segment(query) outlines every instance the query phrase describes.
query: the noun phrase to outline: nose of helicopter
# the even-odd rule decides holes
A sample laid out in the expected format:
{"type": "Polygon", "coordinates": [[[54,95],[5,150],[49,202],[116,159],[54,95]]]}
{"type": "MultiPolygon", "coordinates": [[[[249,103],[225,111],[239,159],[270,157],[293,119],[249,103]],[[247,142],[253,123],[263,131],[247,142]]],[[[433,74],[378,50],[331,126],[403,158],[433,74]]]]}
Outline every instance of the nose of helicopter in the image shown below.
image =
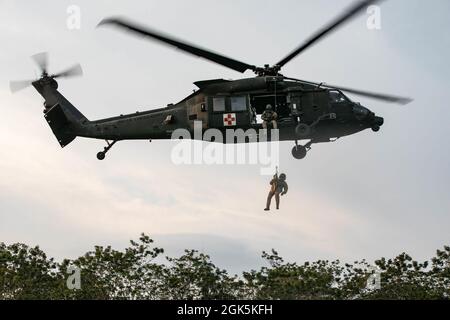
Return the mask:
{"type": "Polygon", "coordinates": [[[358,119],[363,122],[367,125],[372,128],[373,131],[378,132],[383,125],[384,123],[384,118],[377,116],[376,116],[374,112],[358,103],[353,106],[353,111],[357,119],[358,119]]]}
{"type": "Polygon", "coordinates": [[[380,129],[382,125],[383,127],[384,122],[384,118],[377,116],[374,113],[373,116],[371,118],[371,127],[374,132],[378,132],[380,129]]]}
{"type": "Polygon", "coordinates": [[[379,126],[379,127],[383,126],[384,122],[384,118],[377,116],[375,116],[373,123],[373,125],[379,126]]]}

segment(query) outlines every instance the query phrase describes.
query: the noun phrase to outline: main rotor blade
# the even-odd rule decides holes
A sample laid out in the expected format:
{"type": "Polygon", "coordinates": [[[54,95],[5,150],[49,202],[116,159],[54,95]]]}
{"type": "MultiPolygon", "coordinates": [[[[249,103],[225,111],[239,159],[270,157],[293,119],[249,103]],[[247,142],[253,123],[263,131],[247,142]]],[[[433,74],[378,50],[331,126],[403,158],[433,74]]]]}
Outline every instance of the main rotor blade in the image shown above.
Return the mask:
{"type": "Polygon", "coordinates": [[[34,80],[26,80],[22,81],[11,81],[10,84],[10,89],[12,93],[15,93],[28,87],[31,86],[31,85],[34,80]]]}
{"type": "Polygon", "coordinates": [[[117,26],[125,29],[137,34],[150,38],[177,48],[193,55],[201,57],[229,68],[242,73],[249,69],[255,71],[256,67],[222,55],[205,49],[202,49],[194,45],[172,38],[171,36],[165,35],[159,32],[119,18],[109,18],[102,20],[99,24],[99,26],[108,24],[117,26]]]}
{"type": "Polygon", "coordinates": [[[413,101],[413,99],[409,98],[390,95],[384,94],[365,91],[350,88],[329,86],[325,86],[329,88],[334,88],[342,91],[356,95],[363,96],[369,98],[383,101],[391,103],[395,103],[403,105],[407,105],[413,101]]]}
{"type": "Polygon", "coordinates": [[[320,30],[316,33],[309,39],[303,44],[291,53],[286,57],[277,63],[277,66],[282,67],[298,55],[332,32],[355,16],[365,8],[373,4],[383,0],[365,0],[357,2],[351,7],[338,17],[329,24],[320,30]]]}
{"type": "Polygon", "coordinates": [[[82,76],[83,74],[83,72],[80,64],[77,64],[64,71],[59,73],[52,76],[54,78],[71,77],[82,76]]]}
{"type": "Polygon", "coordinates": [[[41,52],[43,53],[39,53],[32,56],[33,61],[34,60],[41,70],[42,73],[47,73],[48,67],[48,53],[46,52],[41,52]]]}
{"type": "Polygon", "coordinates": [[[292,80],[322,88],[331,89],[336,89],[345,92],[369,98],[383,101],[391,103],[395,103],[399,104],[404,105],[411,103],[414,99],[409,98],[372,92],[355,89],[350,88],[346,87],[335,86],[321,83],[321,84],[317,83],[298,79],[290,78],[285,77],[286,80],[292,80]]]}

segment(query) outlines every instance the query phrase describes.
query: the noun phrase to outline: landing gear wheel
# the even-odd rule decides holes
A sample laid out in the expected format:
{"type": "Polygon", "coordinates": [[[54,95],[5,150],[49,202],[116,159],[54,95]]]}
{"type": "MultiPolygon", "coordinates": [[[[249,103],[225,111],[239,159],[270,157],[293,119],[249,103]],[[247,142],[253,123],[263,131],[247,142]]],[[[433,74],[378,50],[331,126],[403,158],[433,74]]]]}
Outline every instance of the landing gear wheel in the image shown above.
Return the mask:
{"type": "Polygon", "coordinates": [[[380,126],[376,125],[375,124],[372,128],[373,131],[375,132],[379,132],[380,130],[380,126]]]}
{"type": "Polygon", "coordinates": [[[304,159],[306,157],[307,153],[307,148],[304,146],[297,145],[299,146],[294,146],[294,148],[292,150],[292,154],[295,159],[300,160],[304,159]]]}
{"type": "Polygon", "coordinates": [[[104,150],[98,153],[97,154],[97,159],[101,161],[105,159],[106,157],[106,155],[109,151],[119,140],[114,140],[111,142],[107,140],[106,139],[107,145],[108,146],[104,147],[104,150]]]}
{"type": "Polygon", "coordinates": [[[97,159],[101,161],[105,159],[106,155],[104,152],[100,152],[98,153],[97,154],[97,159]]]}
{"type": "Polygon", "coordinates": [[[295,129],[295,132],[298,138],[303,139],[301,138],[305,138],[309,136],[311,132],[311,128],[309,125],[302,123],[299,123],[295,129]]]}

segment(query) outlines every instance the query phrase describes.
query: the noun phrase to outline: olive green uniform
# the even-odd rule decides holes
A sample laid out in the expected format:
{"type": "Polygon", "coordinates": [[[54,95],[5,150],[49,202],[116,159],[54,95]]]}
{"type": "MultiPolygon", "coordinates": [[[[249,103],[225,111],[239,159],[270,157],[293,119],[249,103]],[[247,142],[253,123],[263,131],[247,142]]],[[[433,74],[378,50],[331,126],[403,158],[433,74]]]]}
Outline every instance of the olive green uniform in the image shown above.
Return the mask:
{"type": "Polygon", "coordinates": [[[277,121],[278,116],[276,112],[272,110],[265,110],[261,117],[263,121],[263,129],[267,129],[268,128],[268,124],[271,123],[273,129],[277,129],[278,128],[276,119],[277,121]]]}
{"type": "Polygon", "coordinates": [[[286,179],[281,179],[276,177],[271,180],[270,184],[272,187],[269,193],[267,198],[266,211],[270,210],[271,201],[274,196],[275,196],[277,210],[279,209],[280,199],[280,194],[283,195],[287,194],[288,190],[288,185],[285,180],[286,179]]]}

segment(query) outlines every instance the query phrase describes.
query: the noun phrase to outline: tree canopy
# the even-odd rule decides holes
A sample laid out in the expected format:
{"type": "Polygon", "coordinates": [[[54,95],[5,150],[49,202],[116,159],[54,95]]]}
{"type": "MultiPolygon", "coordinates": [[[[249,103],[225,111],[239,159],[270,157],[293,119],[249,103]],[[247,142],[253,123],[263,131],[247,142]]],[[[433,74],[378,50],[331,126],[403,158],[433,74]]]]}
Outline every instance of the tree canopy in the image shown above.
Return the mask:
{"type": "Polygon", "coordinates": [[[138,300],[159,299],[167,300],[176,299],[251,299],[271,300],[276,299],[305,300],[316,299],[336,300],[347,299],[450,299],[450,247],[446,246],[429,261],[417,262],[405,252],[392,259],[380,258],[372,266],[366,261],[357,261],[352,264],[322,260],[300,264],[285,262],[275,250],[263,252],[262,258],[268,263],[258,270],[251,270],[238,275],[232,275],[216,266],[208,255],[194,250],[188,250],[180,257],[164,257],[164,250],[154,246],[153,241],[149,236],[142,234],[138,241],[130,241],[130,245],[121,252],[109,247],[99,247],[74,260],[65,259],[60,263],[49,257],[38,247],[32,247],[22,244],[7,245],[0,242],[0,300],[17,299],[130,299],[138,300]],[[70,289],[67,283],[73,269],[79,270],[81,283],[79,289],[70,289]],[[371,285],[373,279],[379,285],[371,285]],[[155,261],[164,258],[164,263],[155,261]]]}

